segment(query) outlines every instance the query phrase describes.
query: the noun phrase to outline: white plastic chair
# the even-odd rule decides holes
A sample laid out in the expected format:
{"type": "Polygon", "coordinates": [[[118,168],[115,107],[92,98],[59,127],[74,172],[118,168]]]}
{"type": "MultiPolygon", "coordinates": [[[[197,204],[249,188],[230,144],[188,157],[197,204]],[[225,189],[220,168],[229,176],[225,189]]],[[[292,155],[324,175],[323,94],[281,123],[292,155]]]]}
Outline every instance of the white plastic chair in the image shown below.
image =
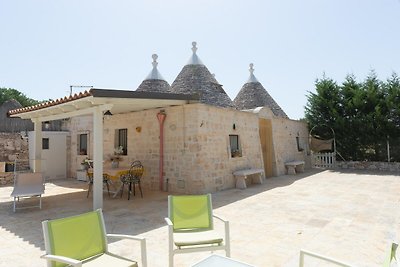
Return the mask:
{"type": "Polygon", "coordinates": [[[41,196],[44,192],[45,188],[42,173],[15,173],[14,182],[14,188],[10,196],[14,198],[13,209],[14,213],[17,210],[16,203],[22,198],[39,197],[39,205],[20,207],[18,209],[28,208],[35,207],[39,207],[41,210],[42,203],[41,196]]]}

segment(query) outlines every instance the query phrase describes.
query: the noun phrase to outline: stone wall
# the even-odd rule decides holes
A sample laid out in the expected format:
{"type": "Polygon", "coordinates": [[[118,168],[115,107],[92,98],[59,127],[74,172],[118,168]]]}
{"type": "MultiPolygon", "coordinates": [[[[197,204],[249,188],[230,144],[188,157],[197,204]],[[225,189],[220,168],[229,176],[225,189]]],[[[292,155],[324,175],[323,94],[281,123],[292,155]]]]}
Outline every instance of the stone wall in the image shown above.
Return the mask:
{"type": "MultiPolygon", "coordinates": [[[[164,108],[166,115],[164,126],[164,178],[170,192],[185,193],[196,193],[213,192],[235,187],[235,182],[232,172],[239,169],[248,168],[264,168],[263,164],[259,133],[259,118],[264,117],[271,120],[273,145],[273,175],[278,176],[286,173],[284,163],[288,161],[301,160],[306,162],[306,169],[311,167],[308,143],[308,132],[307,125],[303,122],[272,116],[240,111],[198,103],[164,108]],[[238,135],[241,152],[241,157],[231,157],[229,135],[238,135]],[[299,140],[299,149],[297,145],[296,136],[299,140]]],[[[162,109],[152,109],[124,114],[116,114],[104,119],[104,158],[106,167],[110,167],[111,163],[108,159],[113,155],[116,144],[116,130],[121,129],[127,129],[128,135],[128,152],[126,156],[121,156],[120,166],[128,166],[133,160],[140,160],[145,167],[142,183],[144,188],[155,190],[159,188],[160,129],[157,114],[162,109]]],[[[71,173],[75,174],[79,164],[85,157],[93,158],[93,124],[92,116],[72,118],[70,127],[71,131],[71,173]],[[78,137],[79,133],[88,133],[90,141],[88,155],[84,156],[78,155],[78,137]]]]}
{"type": "Polygon", "coordinates": [[[273,175],[278,176],[286,174],[285,162],[301,160],[299,161],[305,161],[305,169],[311,168],[311,160],[308,137],[308,125],[304,122],[274,116],[272,112],[269,108],[264,107],[252,110],[253,113],[257,113],[260,118],[263,118],[271,121],[272,127],[273,151],[274,149],[273,164],[273,175]],[[299,141],[299,147],[297,144],[297,137],[299,141]]]}
{"type": "MultiPolygon", "coordinates": [[[[168,180],[168,189],[173,192],[192,193],[213,192],[234,187],[234,179],[231,173],[235,170],[246,167],[262,168],[261,155],[258,132],[258,118],[252,114],[228,109],[214,107],[202,104],[193,104],[181,106],[171,107],[163,109],[167,115],[164,125],[164,179],[168,180]],[[231,158],[229,146],[229,134],[238,134],[240,137],[243,155],[239,158],[231,158]],[[235,123],[237,126],[235,131],[232,126],[235,123]]],[[[104,152],[106,156],[110,155],[114,152],[115,141],[114,136],[117,129],[128,128],[128,155],[123,157],[122,166],[134,160],[140,160],[145,167],[146,171],[143,178],[143,186],[154,190],[159,189],[159,125],[156,115],[160,110],[156,109],[115,115],[104,123],[104,152]]]]}
{"type": "MultiPolygon", "coordinates": [[[[29,160],[28,138],[22,138],[20,133],[0,133],[0,162],[14,162],[16,158],[25,160],[29,160]]],[[[10,184],[14,183],[13,182],[13,175],[3,174],[0,177],[0,185],[10,184]]]]}
{"type": "Polygon", "coordinates": [[[302,122],[288,119],[280,118],[272,119],[272,127],[274,144],[274,148],[276,163],[276,170],[274,170],[274,175],[278,176],[286,174],[285,162],[301,160],[299,161],[305,161],[305,168],[307,169],[311,168],[311,158],[309,152],[310,152],[308,144],[308,131],[307,124],[302,122]],[[297,136],[299,140],[299,147],[297,146],[297,136]]]}
{"type": "Polygon", "coordinates": [[[20,133],[0,133],[0,161],[11,162],[15,160],[17,156],[21,159],[29,159],[28,142],[28,138],[22,138],[20,133]]]}
{"type": "Polygon", "coordinates": [[[72,117],[65,126],[70,132],[70,136],[67,139],[67,158],[71,160],[67,160],[67,177],[76,178],[78,169],[81,169],[81,163],[84,159],[89,158],[93,158],[93,115],[84,115],[86,116],[72,117]],[[79,134],[88,134],[88,148],[87,155],[80,155],[78,146],[79,144],[79,134]]]}
{"type": "MultiPolygon", "coordinates": [[[[185,190],[194,193],[213,192],[235,187],[235,182],[232,172],[239,169],[248,168],[263,168],[263,164],[259,134],[258,117],[250,113],[221,108],[200,104],[185,106],[186,112],[186,124],[185,151],[188,155],[187,160],[187,166],[191,166],[186,176],[181,176],[190,183],[185,190]],[[230,150],[229,135],[238,135],[241,152],[241,157],[232,157],[230,150]],[[191,173],[190,169],[196,171],[191,173]]],[[[181,189],[177,180],[176,191],[181,189]]]]}
{"type": "MultiPolygon", "coordinates": [[[[258,118],[255,114],[201,104],[191,104],[189,105],[170,107],[163,109],[167,115],[164,125],[164,179],[168,181],[168,188],[169,192],[190,193],[196,193],[213,192],[234,187],[235,183],[232,171],[248,167],[263,168],[261,150],[258,129],[258,118]],[[239,135],[242,157],[231,158],[229,139],[230,134],[239,135]]],[[[108,159],[114,153],[115,143],[115,134],[118,129],[127,129],[128,135],[128,152],[126,156],[121,156],[120,166],[128,166],[133,160],[140,160],[145,167],[145,172],[142,179],[143,188],[158,190],[159,186],[160,128],[156,115],[162,109],[153,109],[125,114],[116,114],[104,120],[104,155],[106,168],[112,164],[108,159]]],[[[85,157],[77,154],[77,137],[79,133],[88,133],[90,137],[90,143],[93,144],[92,133],[93,125],[91,116],[72,118],[70,127],[71,133],[71,173],[75,173],[79,163],[85,157]]],[[[89,146],[88,157],[92,158],[93,149],[89,146]]]]}
{"type": "Polygon", "coordinates": [[[336,167],[340,169],[361,170],[381,171],[388,172],[400,172],[400,162],[377,162],[357,161],[337,161],[336,163],[336,167]]]}

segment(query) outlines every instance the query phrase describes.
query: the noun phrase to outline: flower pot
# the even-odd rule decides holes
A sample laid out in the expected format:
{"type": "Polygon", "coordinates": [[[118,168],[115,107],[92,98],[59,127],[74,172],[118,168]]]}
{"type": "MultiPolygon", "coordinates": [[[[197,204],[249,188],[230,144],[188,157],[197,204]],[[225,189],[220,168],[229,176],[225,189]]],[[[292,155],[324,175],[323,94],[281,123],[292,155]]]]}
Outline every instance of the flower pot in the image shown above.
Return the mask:
{"type": "Polygon", "coordinates": [[[114,168],[118,168],[119,164],[119,162],[117,161],[112,161],[111,163],[111,167],[114,168]]]}

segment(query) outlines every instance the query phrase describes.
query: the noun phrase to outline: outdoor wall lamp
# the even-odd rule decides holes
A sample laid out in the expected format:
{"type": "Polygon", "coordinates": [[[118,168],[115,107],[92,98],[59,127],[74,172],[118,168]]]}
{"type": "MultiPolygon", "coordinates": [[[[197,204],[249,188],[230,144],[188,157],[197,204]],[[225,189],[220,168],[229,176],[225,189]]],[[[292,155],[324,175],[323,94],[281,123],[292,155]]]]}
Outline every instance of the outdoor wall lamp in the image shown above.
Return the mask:
{"type": "Polygon", "coordinates": [[[112,116],[113,115],[110,110],[107,110],[104,114],[104,116],[112,116]]]}

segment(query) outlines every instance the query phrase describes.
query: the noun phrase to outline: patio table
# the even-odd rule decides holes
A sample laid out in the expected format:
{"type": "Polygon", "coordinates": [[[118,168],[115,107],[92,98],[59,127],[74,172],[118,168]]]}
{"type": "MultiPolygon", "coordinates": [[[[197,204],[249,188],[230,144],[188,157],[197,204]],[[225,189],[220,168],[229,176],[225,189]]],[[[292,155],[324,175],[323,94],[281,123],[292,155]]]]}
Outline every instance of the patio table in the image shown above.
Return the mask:
{"type": "MultiPolygon", "coordinates": [[[[103,168],[103,174],[107,175],[111,184],[116,190],[115,192],[114,190],[113,198],[115,198],[122,188],[122,183],[117,190],[115,183],[120,181],[119,179],[121,175],[126,174],[129,172],[130,167],[119,167],[117,168],[103,168]]],[[[89,170],[88,173],[92,173],[93,171],[94,170],[89,170]]]]}
{"type": "MultiPolygon", "coordinates": [[[[119,178],[120,176],[129,172],[130,167],[120,167],[116,168],[103,168],[103,174],[105,174],[112,180],[119,180],[119,178]]],[[[93,173],[93,172],[92,168],[91,170],[88,170],[88,174],[93,173]]]]}
{"type": "Polygon", "coordinates": [[[110,179],[115,180],[119,180],[120,176],[129,172],[130,167],[120,167],[116,168],[103,168],[103,173],[107,175],[110,179]]]}

